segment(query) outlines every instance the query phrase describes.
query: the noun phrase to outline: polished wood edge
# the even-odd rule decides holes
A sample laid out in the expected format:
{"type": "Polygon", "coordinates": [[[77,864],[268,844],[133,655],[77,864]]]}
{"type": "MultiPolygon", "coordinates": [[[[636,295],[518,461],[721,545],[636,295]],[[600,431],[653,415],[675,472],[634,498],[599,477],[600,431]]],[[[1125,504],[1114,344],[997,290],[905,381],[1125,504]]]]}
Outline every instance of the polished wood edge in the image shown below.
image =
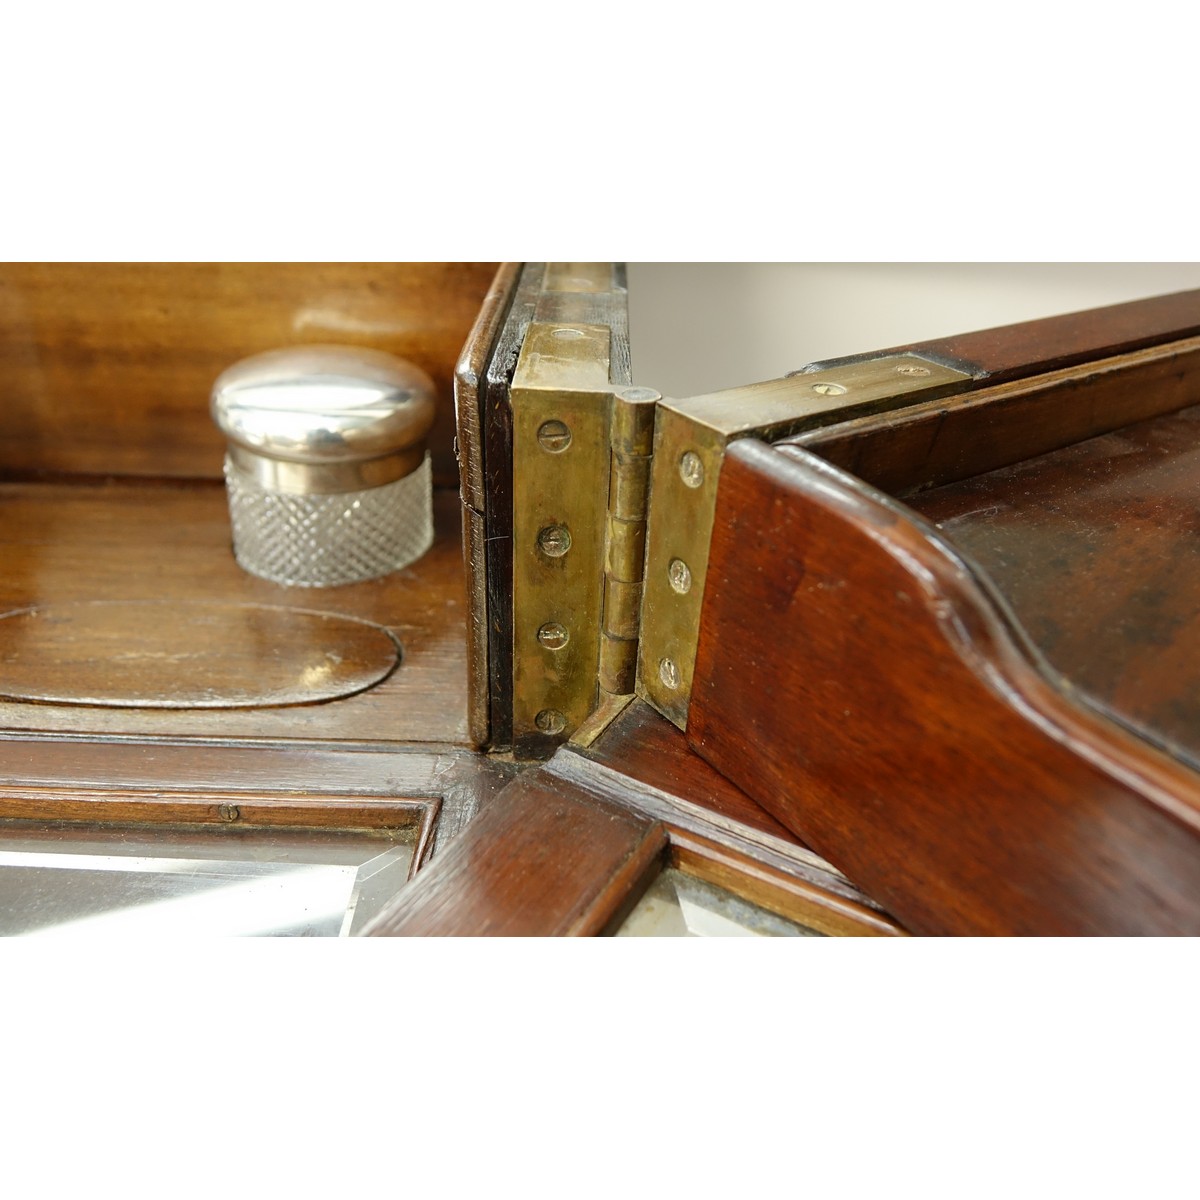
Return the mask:
{"type": "Polygon", "coordinates": [[[1190,338],[998,385],[963,395],[924,402],[895,412],[858,418],[773,443],[782,452],[798,447],[811,452],[888,493],[900,495],[969,478],[1200,402],[1200,338],[1190,338]]]}
{"type": "Polygon", "coordinates": [[[486,373],[487,365],[506,319],[521,272],[520,263],[502,263],[498,269],[456,364],[454,380],[454,393],[456,416],[457,452],[460,471],[460,484],[463,503],[479,512],[484,510],[487,498],[483,469],[483,441],[480,430],[480,384],[486,373]]]}
{"type": "Polygon", "coordinates": [[[664,825],[672,840],[683,835],[703,838],[746,860],[762,863],[764,868],[810,885],[813,895],[825,894],[882,913],[882,909],[825,859],[805,848],[714,813],[695,802],[633,779],[614,769],[563,748],[542,769],[598,797],[664,825]]]}
{"type": "Polygon", "coordinates": [[[508,316],[521,273],[520,263],[501,263],[458,360],[454,378],[456,429],[455,449],[458,458],[463,515],[463,548],[469,607],[467,618],[467,674],[468,736],[475,747],[485,747],[490,739],[490,704],[487,605],[487,539],[484,514],[488,500],[484,468],[483,412],[481,391],[487,367],[508,316]]]}
{"type": "Polygon", "coordinates": [[[902,927],[882,913],[839,896],[750,856],[688,831],[677,829],[670,834],[670,861],[680,870],[729,891],[754,904],[830,936],[909,936],[902,927]]]}
{"type": "Polygon", "coordinates": [[[614,934],[626,919],[665,864],[669,847],[668,831],[662,824],[654,822],[646,829],[642,838],[573,927],[568,930],[569,936],[601,936],[614,934]]]}
{"type": "Polygon", "coordinates": [[[1173,340],[1200,335],[1200,290],[1190,290],[968,333],[812,364],[806,371],[891,355],[916,354],[973,375],[977,380],[991,383],[1032,375],[1173,340]]]}
{"type": "Polygon", "coordinates": [[[410,882],[419,871],[427,864],[433,852],[439,821],[443,806],[441,798],[436,796],[425,803],[420,817],[413,856],[410,862],[407,878],[410,882]]]}
{"type": "Polygon", "coordinates": [[[460,747],[434,743],[356,743],[301,740],[202,738],[132,735],[106,735],[13,730],[0,732],[0,789],[12,783],[90,787],[237,788],[267,792],[308,791],[339,793],[344,789],[320,786],[329,777],[355,780],[355,790],[379,794],[436,794],[439,779],[456,771],[511,773],[511,765],[460,747]]]}

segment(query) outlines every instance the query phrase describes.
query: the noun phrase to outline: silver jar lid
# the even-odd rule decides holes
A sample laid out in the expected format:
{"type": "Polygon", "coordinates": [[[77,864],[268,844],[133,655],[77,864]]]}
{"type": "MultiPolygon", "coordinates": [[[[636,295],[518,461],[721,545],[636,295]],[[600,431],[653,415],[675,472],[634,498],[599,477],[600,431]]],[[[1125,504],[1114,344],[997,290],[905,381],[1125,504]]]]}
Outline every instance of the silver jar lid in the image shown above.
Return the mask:
{"type": "Polygon", "coordinates": [[[268,351],[243,360],[223,372],[214,385],[211,402],[212,416],[227,438],[230,463],[266,488],[294,494],[329,494],[378,487],[409,475],[424,463],[426,438],[435,416],[435,388],[427,373],[413,365],[381,351],[338,346],[308,345],[268,351]]]}

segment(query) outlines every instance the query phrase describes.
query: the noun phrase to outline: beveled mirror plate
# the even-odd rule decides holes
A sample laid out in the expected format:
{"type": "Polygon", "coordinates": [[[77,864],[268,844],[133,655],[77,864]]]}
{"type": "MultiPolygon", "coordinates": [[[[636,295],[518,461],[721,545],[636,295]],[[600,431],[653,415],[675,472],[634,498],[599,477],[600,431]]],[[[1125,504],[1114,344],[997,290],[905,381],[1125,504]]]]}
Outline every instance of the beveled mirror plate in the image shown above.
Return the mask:
{"type": "Polygon", "coordinates": [[[388,630],[372,622],[331,613],[287,607],[213,602],[100,601],[54,604],[14,611],[0,616],[0,697],[24,701],[123,708],[178,709],[232,709],[308,704],[358,694],[387,678],[399,666],[400,648],[388,630]]]}
{"type": "Polygon", "coordinates": [[[108,939],[237,936],[355,936],[405,884],[414,854],[413,830],[339,831],[308,829],[221,829],[216,831],[156,826],[68,826],[57,823],[0,822],[0,937],[24,936],[108,939]]]}

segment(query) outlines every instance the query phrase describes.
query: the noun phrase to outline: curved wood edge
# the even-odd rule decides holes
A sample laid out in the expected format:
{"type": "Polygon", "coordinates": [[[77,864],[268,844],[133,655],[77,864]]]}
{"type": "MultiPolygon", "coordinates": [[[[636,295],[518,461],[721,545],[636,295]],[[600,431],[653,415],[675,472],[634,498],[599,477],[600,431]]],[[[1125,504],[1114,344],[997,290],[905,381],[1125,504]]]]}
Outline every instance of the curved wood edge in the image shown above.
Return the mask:
{"type": "Polygon", "coordinates": [[[804,451],[780,452],[748,439],[731,446],[723,469],[688,728],[689,744],[915,931],[957,933],[1200,932],[1200,777],[1106,719],[1078,705],[1044,667],[999,599],[929,524],[870,487],[804,451]]]}

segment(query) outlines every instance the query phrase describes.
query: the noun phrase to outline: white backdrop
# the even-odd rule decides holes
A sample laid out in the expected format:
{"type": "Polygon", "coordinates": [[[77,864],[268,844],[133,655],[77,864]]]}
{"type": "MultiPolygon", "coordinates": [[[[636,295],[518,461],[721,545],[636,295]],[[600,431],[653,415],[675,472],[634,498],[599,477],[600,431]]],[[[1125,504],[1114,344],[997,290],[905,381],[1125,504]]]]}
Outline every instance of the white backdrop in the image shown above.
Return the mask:
{"type": "Polygon", "coordinates": [[[631,340],[634,380],[671,396],[687,396],[781,376],[806,363],[1200,286],[1200,264],[629,264],[629,269],[631,340]]]}

